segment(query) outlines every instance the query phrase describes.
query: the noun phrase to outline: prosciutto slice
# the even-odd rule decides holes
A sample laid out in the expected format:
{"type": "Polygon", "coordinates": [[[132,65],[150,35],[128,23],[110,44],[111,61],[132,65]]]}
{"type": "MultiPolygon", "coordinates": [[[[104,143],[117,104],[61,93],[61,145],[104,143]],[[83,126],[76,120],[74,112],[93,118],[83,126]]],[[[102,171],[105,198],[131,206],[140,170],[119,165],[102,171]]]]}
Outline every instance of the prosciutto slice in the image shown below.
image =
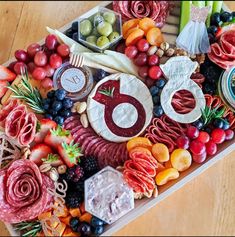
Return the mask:
{"type": "Polygon", "coordinates": [[[217,42],[211,45],[211,52],[209,53],[208,54],[209,59],[216,64],[225,70],[231,68],[229,67],[235,66],[235,30],[231,30],[224,32],[221,36],[218,43],[217,42]]]}

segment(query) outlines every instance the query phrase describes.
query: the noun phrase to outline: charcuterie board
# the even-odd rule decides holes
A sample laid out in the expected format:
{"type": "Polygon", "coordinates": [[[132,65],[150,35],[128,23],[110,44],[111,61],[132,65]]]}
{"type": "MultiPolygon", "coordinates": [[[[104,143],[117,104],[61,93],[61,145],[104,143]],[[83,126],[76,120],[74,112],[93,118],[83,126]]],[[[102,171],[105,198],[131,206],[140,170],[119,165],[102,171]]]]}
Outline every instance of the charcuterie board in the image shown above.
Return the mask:
{"type": "MultiPolygon", "coordinates": [[[[135,201],[135,208],[127,213],[114,223],[107,226],[102,234],[103,236],[107,236],[111,235],[137,217],[149,209],[180,188],[188,182],[203,172],[218,161],[222,159],[225,155],[234,150],[235,146],[234,141],[232,140],[226,142],[219,146],[217,153],[213,156],[209,156],[209,158],[201,164],[193,163],[187,170],[182,173],[178,179],[169,182],[163,186],[158,186],[158,196],[149,199],[145,198],[135,201]]],[[[128,141],[133,136],[138,136],[142,131],[141,129],[145,130],[145,126],[139,129],[139,133],[132,135],[128,135],[121,133],[121,131],[113,128],[112,125],[106,127],[101,127],[96,122],[94,114],[98,116],[99,114],[104,112],[94,110],[97,106],[97,102],[101,102],[100,104],[104,103],[104,98],[96,98],[97,91],[103,90],[98,83],[91,93],[86,105],[89,110],[87,113],[91,126],[96,133],[104,138],[113,142],[119,142],[128,141]],[[110,131],[107,130],[111,130],[111,135],[113,134],[116,136],[110,136],[110,131]],[[116,135],[114,131],[118,132],[116,135]]],[[[170,44],[174,44],[178,33],[179,16],[180,12],[180,6],[176,2],[176,6],[167,19],[162,31],[166,41],[170,44]]],[[[96,12],[96,8],[91,10],[74,20],[74,21],[85,18],[96,12]]],[[[148,112],[152,110],[151,102],[146,102],[151,95],[147,93],[144,99],[147,107],[151,107],[144,110],[148,112]]],[[[18,235],[10,224],[6,224],[7,227],[12,236],[18,235]]],[[[65,32],[72,25],[69,23],[60,29],[61,32],[65,32]]],[[[117,125],[120,118],[118,117],[119,111],[115,110],[118,118],[112,117],[117,125]]],[[[105,2],[100,5],[111,8],[111,2],[105,2]]],[[[133,82],[133,85],[140,88],[144,93],[144,88],[141,89],[141,83],[137,84],[133,82]]],[[[125,109],[129,111],[133,108],[129,106],[129,107],[120,108],[120,110],[125,109]]],[[[132,118],[129,114],[130,122],[136,120],[135,116],[132,118]]],[[[123,83],[120,79],[121,86],[117,84],[117,87],[123,88],[123,83]]],[[[128,89],[122,89],[130,96],[132,95],[128,93],[128,89]]],[[[5,63],[6,67],[12,61],[11,60],[5,63]]],[[[147,118],[147,124],[150,122],[151,118],[147,118]]],[[[95,135],[91,133],[90,138],[95,137],[95,135]]],[[[125,81],[130,78],[124,78],[123,81],[125,81]]],[[[122,149],[116,147],[117,151],[122,149]]],[[[145,106],[144,101],[141,105],[145,106]]],[[[64,127],[69,126],[69,123],[64,127]]],[[[223,9],[226,9],[225,5],[223,9]]],[[[103,111],[103,108],[100,109],[103,111]]]]}

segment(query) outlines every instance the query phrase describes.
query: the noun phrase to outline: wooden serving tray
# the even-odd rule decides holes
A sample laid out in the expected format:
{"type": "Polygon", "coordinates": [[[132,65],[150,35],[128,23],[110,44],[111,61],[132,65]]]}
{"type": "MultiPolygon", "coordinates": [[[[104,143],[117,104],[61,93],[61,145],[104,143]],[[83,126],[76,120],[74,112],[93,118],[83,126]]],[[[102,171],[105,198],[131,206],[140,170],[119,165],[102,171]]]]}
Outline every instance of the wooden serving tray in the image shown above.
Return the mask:
{"type": "MultiPolygon", "coordinates": [[[[141,200],[135,200],[135,208],[112,225],[108,225],[104,233],[100,236],[109,236],[113,234],[126,225],[147,211],[161,201],[179,189],[220,160],[235,149],[235,145],[234,140],[223,143],[224,144],[220,145],[217,153],[215,156],[208,157],[206,161],[202,164],[193,163],[189,169],[181,173],[179,178],[176,180],[168,182],[166,185],[158,187],[159,193],[158,197],[149,199],[145,198],[141,200]]],[[[174,2],[176,6],[167,19],[166,23],[162,29],[163,34],[166,41],[171,44],[175,44],[175,42],[178,32],[179,19],[180,11],[180,2],[174,2]]],[[[58,30],[65,32],[69,28],[70,28],[72,23],[80,18],[84,18],[92,13],[95,9],[95,7],[84,14],[76,18],[58,30]]],[[[19,236],[19,233],[16,232],[11,224],[5,224],[11,236],[19,236]]],[[[111,8],[113,3],[110,1],[104,1],[97,6],[101,6],[111,8]]],[[[228,7],[224,3],[223,10],[229,11],[228,7]]],[[[16,59],[12,59],[3,64],[7,66],[8,64],[16,59]]],[[[38,43],[43,44],[43,39],[38,43]]]]}

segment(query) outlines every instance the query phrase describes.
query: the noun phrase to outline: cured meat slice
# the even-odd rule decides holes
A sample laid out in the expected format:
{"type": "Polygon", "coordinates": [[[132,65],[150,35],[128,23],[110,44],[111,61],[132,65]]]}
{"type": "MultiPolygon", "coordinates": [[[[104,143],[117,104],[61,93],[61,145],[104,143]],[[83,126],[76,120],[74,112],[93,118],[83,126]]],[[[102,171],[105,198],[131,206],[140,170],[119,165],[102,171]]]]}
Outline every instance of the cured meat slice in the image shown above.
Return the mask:
{"type": "Polygon", "coordinates": [[[113,8],[114,10],[122,15],[123,20],[128,20],[134,18],[140,18],[149,17],[153,19],[156,23],[157,28],[158,27],[162,27],[164,24],[169,13],[170,9],[173,5],[168,1],[113,1],[113,8]]]}
{"type": "Polygon", "coordinates": [[[0,114],[0,126],[4,127],[5,125],[5,121],[10,112],[16,107],[17,107],[19,103],[18,102],[17,100],[10,100],[2,109],[1,107],[0,114]]]}
{"type": "Polygon", "coordinates": [[[19,144],[23,146],[25,146],[31,143],[34,139],[36,133],[37,119],[34,113],[28,113],[26,116],[25,120],[26,120],[25,124],[20,131],[19,135],[18,136],[19,144]]]}
{"type": "Polygon", "coordinates": [[[228,69],[231,67],[235,65],[235,30],[230,30],[225,32],[224,32],[221,36],[218,43],[217,42],[211,45],[211,52],[209,53],[208,54],[209,59],[213,62],[219,66],[224,69],[228,69]]]}
{"type": "Polygon", "coordinates": [[[26,121],[25,117],[26,113],[26,106],[24,105],[20,105],[16,107],[10,112],[5,121],[5,129],[6,135],[13,139],[18,137],[18,135],[22,127],[25,125],[26,121]]]}
{"type": "Polygon", "coordinates": [[[40,173],[39,169],[35,163],[29,160],[24,159],[15,161],[10,165],[8,169],[0,172],[0,190],[1,188],[0,197],[0,219],[8,223],[18,223],[24,221],[31,220],[35,218],[41,213],[49,209],[51,204],[52,204],[53,198],[47,191],[47,188],[54,188],[53,181],[48,177],[40,173]]]}

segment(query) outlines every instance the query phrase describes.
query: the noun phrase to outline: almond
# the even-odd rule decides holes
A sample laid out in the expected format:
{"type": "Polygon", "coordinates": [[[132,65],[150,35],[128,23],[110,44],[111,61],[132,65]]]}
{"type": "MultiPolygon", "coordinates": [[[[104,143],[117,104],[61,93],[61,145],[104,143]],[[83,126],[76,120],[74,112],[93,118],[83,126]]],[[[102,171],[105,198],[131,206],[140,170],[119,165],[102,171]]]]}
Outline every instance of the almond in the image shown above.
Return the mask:
{"type": "Polygon", "coordinates": [[[56,182],[59,178],[59,175],[56,169],[54,168],[52,168],[49,173],[50,178],[54,181],[56,182]]]}
{"type": "Polygon", "coordinates": [[[87,128],[89,124],[88,119],[86,114],[82,114],[80,118],[80,121],[83,127],[86,128],[87,128]]]}
{"type": "Polygon", "coordinates": [[[45,173],[51,170],[52,166],[48,163],[46,163],[42,164],[39,168],[39,170],[43,173],[45,173]]]}
{"type": "Polygon", "coordinates": [[[77,113],[81,114],[86,111],[87,105],[87,103],[86,102],[82,102],[76,107],[77,113]]]}

